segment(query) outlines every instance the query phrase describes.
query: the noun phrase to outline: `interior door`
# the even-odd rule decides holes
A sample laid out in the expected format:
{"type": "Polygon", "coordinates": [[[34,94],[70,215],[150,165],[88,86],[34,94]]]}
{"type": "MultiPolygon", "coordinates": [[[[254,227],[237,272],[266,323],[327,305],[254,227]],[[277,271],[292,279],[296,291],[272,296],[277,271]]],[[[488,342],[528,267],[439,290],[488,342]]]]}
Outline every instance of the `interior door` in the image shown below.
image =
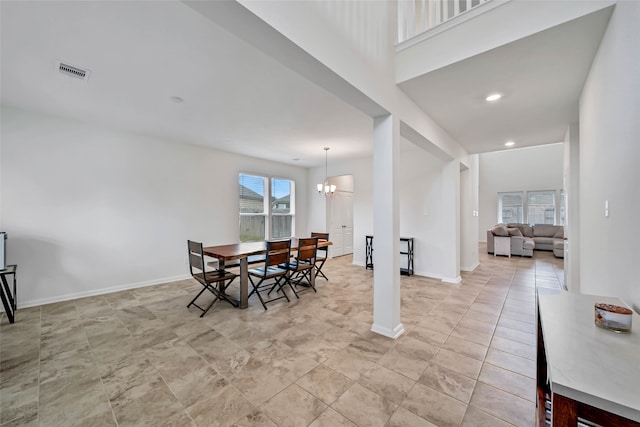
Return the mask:
{"type": "Polygon", "coordinates": [[[335,257],[353,253],[353,193],[350,192],[336,191],[333,196],[328,199],[330,240],[334,243],[330,248],[331,256],[335,257]]]}

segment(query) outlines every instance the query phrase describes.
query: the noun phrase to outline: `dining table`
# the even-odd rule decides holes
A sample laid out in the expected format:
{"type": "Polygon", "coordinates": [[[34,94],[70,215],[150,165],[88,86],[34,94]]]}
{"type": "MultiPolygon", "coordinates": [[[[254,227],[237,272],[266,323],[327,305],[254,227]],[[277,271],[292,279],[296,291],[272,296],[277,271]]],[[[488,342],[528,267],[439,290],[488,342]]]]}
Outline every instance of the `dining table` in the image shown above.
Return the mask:
{"type": "MultiPolygon", "coordinates": [[[[203,248],[204,255],[218,260],[218,269],[223,270],[227,267],[227,263],[231,261],[238,261],[240,269],[240,300],[236,301],[239,308],[244,309],[248,308],[248,296],[249,292],[248,285],[249,280],[248,275],[249,257],[257,256],[266,254],[267,241],[257,241],[255,242],[244,242],[214,246],[208,246],[203,248]]],[[[325,240],[318,240],[318,248],[332,246],[332,242],[325,240]]],[[[291,238],[291,248],[292,252],[296,250],[298,246],[298,238],[291,238]]],[[[315,274],[310,274],[311,285],[315,287],[315,274]]]]}

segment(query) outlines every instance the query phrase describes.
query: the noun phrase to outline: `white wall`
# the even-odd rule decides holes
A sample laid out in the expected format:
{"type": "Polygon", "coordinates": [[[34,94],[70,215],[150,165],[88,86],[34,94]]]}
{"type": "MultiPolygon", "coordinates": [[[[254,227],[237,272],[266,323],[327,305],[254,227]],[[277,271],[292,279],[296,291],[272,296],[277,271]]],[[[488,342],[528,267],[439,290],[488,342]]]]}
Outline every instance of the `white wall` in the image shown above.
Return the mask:
{"type": "MultiPolygon", "coordinates": [[[[452,263],[456,264],[456,239],[452,238],[451,221],[452,216],[458,217],[455,203],[444,204],[445,195],[444,167],[450,163],[442,160],[419,148],[408,148],[412,145],[404,140],[400,156],[400,167],[398,173],[399,201],[400,205],[400,236],[415,237],[415,255],[414,264],[416,274],[431,277],[455,281],[457,274],[450,278],[444,267],[453,255],[452,263]]],[[[364,267],[365,259],[365,236],[373,233],[373,163],[371,157],[347,162],[329,163],[329,175],[353,174],[354,180],[354,246],[353,263],[364,267]]],[[[324,168],[314,168],[309,171],[309,189],[315,193],[309,197],[309,229],[320,230],[325,229],[325,197],[317,194],[314,184],[324,179],[324,168]]],[[[477,245],[477,239],[473,244],[477,245]]]]}
{"type": "Polygon", "coordinates": [[[461,198],[460,221],[461,227],[460,236],[461,240],[460,249],[460,269],[466,271],[471,271],[477,267],[479,263],[478,252],[478,226],[479,224],[478,217],[473,214],[478,211],[478,201],[479,155],[476,154],[469,157],[469,167],[460,172],[460,184],[461,198]]]}
{"type": "Polygon", "coordinates": [[[563,143],[556,143],[547,145],[480,154],[479,177],[479,224],[478,237],[480,242],[486,242],[486,230],[496,224],[498,216],[497,209],[498,199],[497,192],[548,190],[558,190],[563,188],[563,143]]]}
{"type": "Polygon", "coordinates": [[[272,1],[240,0],[241,4],[249,10],[368,96],[388,109],[392,106],[396,91],[394,79],[394,55],[396,6],[394,2],[368,1],[328,2],[323,0],[291,1],[272,1]]]}
{"type": "Polygon", "coordinates": [[[199,240],[207,244],[224,244],[238,241],[238,172],[253,172],[296,180],[296,234],[307,235],[307,173],[305,169],[140,135],[92,126],[77,122],[14,109],[3,109],[1,191],[2,222],[0,228],[8,232],[7,255],[9,262],[19,264],[19,306],[25,306],[66,299],[145,284],[159,283],[187,275],[189,270],[185,263],[186,239],[199,240]]]}
{"type": "MultiPolygon", "coordinates": [[[[352,175],[353,179],[353,192],[354,244],[353,263],[364,266],[365,260],[365,236],[373,233],[373,168],[372,157],[350,161],[334,163],[330,162],[328,170],[329,176],[352,175]]],[[[308,203],[308,229],[315,231],[327,231],[326,204],[326,197],[317,193],[316,184],[323,181],[325,176],[325,171],[324,167],[309,169],[307,188],[309,192],[308,203]]]]}
{"type": "Polygon", "coordinates": [[[640,246],[637,241],[638,215],[640,211],[640,167],[640,145],[638,139],[640,132],[640,28],[640,1],[622,1],[617,3],[584,87],[580,103],[580,278],[580,289],[582,293],[617,296],[630,303],[640,307],[640,292],[636,264],[640,258],[640,246]],[[605,199],[609,201],[609,218],[604,215],[605,199]]]}
{"type": "Polygon", "coordinates": [[[400,198],[400,236],[415,237],[414,246],[414,266],[416,274],[432,277],[443,278],[444,274],[442,267],[445,263],[446,257],[452,255],[444,250],[443,246],[453,240],[447,238],[448,234],[443,224],[451,213],[442,202],[444,195],[442,175],[445,162],[440,160],[420,149],[402,150],[400,160],[399,182],[400,198]]]}

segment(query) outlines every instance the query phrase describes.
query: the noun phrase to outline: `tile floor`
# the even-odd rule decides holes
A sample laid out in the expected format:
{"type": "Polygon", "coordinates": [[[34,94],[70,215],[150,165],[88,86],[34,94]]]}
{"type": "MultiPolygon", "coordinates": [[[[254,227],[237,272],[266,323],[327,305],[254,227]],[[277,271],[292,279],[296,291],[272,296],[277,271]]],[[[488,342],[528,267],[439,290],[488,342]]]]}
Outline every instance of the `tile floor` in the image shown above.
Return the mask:
{"type": "Polygon", "coordinates": [[[462,284],[452,285],[418,276],[402,277],[402,321],[407,332],[395,341],[370,332],[372,317],[372,272],[351,264],[350,256],[331,260],[325,266],[330,281],[318,280],[318,293],[303,293],[298,301],[272,303],[266,313],[253,297],[248,310],[237,310],[226,304],[216,304],[204,318],[184,306],[200,287],[189,280],[20,310],[13,326],[3,316],[0,323],[0,426],[232,426],[492,426],[532,426],[534,422],[535,368],[534,286],[558,287],[562,279],[562,262],[548,253],[536,253],[533,259],[487,256],[481,245],[481,265],[473,272],[463,274],[462,284]]]}

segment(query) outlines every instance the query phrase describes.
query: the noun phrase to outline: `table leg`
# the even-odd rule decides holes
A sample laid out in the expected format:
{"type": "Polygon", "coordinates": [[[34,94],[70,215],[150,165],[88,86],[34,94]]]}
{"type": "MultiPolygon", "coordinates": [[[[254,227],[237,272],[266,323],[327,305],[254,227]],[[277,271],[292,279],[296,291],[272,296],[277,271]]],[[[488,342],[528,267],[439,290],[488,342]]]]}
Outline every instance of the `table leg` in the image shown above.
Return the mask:
{"type": "MultiPolygon", "coordinates": [[[[314,290],[315,288],[316,274],[314,273],[314,269],[313,267],[310,271],[309,278],[310,276],[310,285],[314,290]]],[[[315,261],[314,264],[315,266],[315,261]]]]}
{"type": "Polygon", "coordinates": [[[248,259],[249,258],[245,257],[240,259],[240,301],[239,308],[244,309],[248,308],[248,259]]]}

